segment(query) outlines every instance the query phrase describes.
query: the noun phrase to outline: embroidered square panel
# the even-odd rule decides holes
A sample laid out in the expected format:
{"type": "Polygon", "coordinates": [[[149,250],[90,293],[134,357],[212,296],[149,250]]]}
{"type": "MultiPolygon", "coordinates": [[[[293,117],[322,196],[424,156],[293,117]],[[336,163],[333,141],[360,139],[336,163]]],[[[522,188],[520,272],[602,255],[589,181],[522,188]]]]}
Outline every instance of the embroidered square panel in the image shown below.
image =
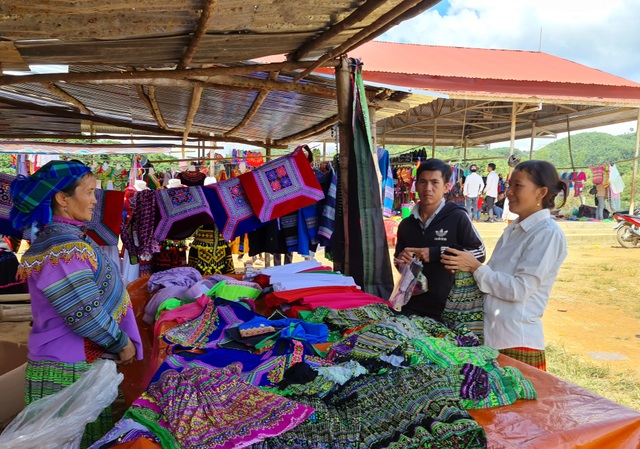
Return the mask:
{"type": "Polygon", "coordinates": [[[256,215],[264,223],[314,203],[324,198],[324,193],[303,150],[302,145],[288,155],[275,159],[248,173],[243,174],[239,178],[256,215]]]}
{"type": "Polygon", "coordinates": [[[124,191],[108,190],[96,189],[95,193],[97,201],[91,221],[87,222],[87,233],[98,245],[105,246],[116,246],[118,242],[121,230],[121,226],[124,203],[124,191]]]}
{"type": "Polygon", "coordinates": [[[239,178],[231,178],[202,188],[217,226],[226,241],[230,241],[241,235],[243,235],[260,227],[263,223],[256,217],[239,178]]]}
{"type": "Polygon", "coordinates": [[[18,238],[22,237],[21,233],[13,228],[10,217],[10,211],[13,205],[12,199],[10,193],[10,186],[12,182],[17,176],[0,172],[0,233],[18,238]]]}
{"type": "Polygon", "coordinates": [[[167,239],[176,240],[182,240],[192,235],[200,226],[213,223],[213,219],[210,208],[201,186],[191,186],[189,187],[180,187],[155,191],[157,204],[160,217],[154,234],[154,238],[159,241],[167,239]]]}

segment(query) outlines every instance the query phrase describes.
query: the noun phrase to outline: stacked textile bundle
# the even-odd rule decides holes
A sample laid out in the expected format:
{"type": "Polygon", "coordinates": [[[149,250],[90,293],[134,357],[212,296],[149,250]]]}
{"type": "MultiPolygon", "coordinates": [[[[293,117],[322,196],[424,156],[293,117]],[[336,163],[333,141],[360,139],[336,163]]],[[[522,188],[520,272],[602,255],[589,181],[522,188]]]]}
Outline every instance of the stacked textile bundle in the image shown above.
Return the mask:
{"type": "MultiPolygon", "coordinates": [[[[320,272],[305,272],[300,279],[316,276],[333,276],[340,281],[327,287],[298,285],[251,299],[238,289],[238,297],[221,297],[216,293],[231,279],[214,278],[214,285],[195,302],[201,311],[197,316],[164,324],[158,328],[163,347],[158,353],[158,364],[144,393],[133,404],[109,435],[92,447],[105,448],[116,438],[122,443],[142,438],[164,448],[286,448],[297,447],[342,448],[458,448],[486,448],[485,432],[466,411],[471,408],[494,407],[537,397],[532,385],[517,369],[497,366],[498,351],[480,344],[480,339],[461,322],[454,329],[427,317],[406,316],[396,312],[381,298],[357,296],[363,292],[339,275],[320,272]],[[276,308],[268,317],[255,312],[276,308]],[[295,317],[281,313],[291,311],[298,300],[295,317]]],[[[299,275],[295,271],[319,268],[315,262],[282,266],[287,275],[271,268],[258,274],[284,282],[299,275]]],[[[183,305],[159,315],[178,312],[183,305]]],[[[158,279],[150,279],[152,287],[158,279]]]]}

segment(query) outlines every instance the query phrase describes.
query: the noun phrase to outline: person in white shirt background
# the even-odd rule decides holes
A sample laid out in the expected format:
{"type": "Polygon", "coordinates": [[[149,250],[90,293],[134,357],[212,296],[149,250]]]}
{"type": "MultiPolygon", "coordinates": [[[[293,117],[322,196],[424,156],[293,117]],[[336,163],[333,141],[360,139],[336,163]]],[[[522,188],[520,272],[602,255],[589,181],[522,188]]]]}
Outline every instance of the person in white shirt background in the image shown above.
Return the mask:
{"type": "Polygon", "coordinates": [[[464,181],[463,193],[465,197],[465,206],[472,222],[477,217],[478,197],[481,193],[484,187],[484,182],[481,177],[477,172],[478,168],[476,164],[472,164],[469,168],[470,173],[466,177],[464,181]]]}
{"type": "Polygon", "coordinates": [[[486,222],[495,222],[494,211],[493,207],[496,201],[498,195],[498,191],[499,179],[498,174],[495,172],[496,166],[494,163],[489,163],[487,167],[488,173],[486,180],[486,184],[483,192],[486,196],[485,197],[485,202],[489,217],[487,218],[486,222]]]}
{"type": "Polygon", "coordinates": [[[553,164],[545,161],[531,160],[518,164],[511,176],[506,194],[512,212],[518,214],[518,218],[508,225],[497,243],[489,262],[485,265],[479,262],[470,253],[449,248],[442,256],[442,262],[447,269],[471,272],[484,297],[484,320],[485,344],[495,348],[504,354],[546,371],[545,344],[541,319],[548,302],[551,290],[560,268],[567,255],[566,236],[549,213],[551,209],[562,206],[567,196],[567,185],[561,181],[553,164]],[[564,193],[562,204],[556,206],[555,201],[560,191],[564,193]]]}

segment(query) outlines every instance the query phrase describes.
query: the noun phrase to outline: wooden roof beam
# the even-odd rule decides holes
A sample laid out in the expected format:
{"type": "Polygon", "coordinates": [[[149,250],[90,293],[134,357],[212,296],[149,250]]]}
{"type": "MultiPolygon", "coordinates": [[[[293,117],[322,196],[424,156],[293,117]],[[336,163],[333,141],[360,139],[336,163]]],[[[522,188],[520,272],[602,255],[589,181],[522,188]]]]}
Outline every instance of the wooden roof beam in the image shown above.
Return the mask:
{"type": "Polygon", "coordinates": [[[305,58],[311,52],[340,34],[344,31],[348,30],[369,16],[373,12],[385,4],[388,0],[368,0],[363,5],[359,7],[346,18],[340,22],[334,25],[318,36],[306,42],[295,51],[287,55],[287,60],[292,61],[299,61],[305,58]]]}
{"type": "MultiPolygon", "coordinates": [[[[239,124],[224,134],[225,137],[232,135],[240,130],[246,126],[246,125],[257,112],[267,97],[269,93],[267,90],[261,89],[258,93],[251,106],[239,124]]],[[[272,72],[269,76],[269,80],[277,80],[278,72],[272,72]]]]}
{"type": "Polygon", "coordinates": [[[373,39],[399,23],[420,13],[438,3],[441,0],[406,0],[399,5],[379,18],[373,23],[360,31],[350,38],[337,48],[324,54],[314,63],[295,76],[294,80],[297,81],[309,75],[312,71],[321,66],[328,61],[346,53],[364,42],[373,39]]]}
{"type": "Polygon", "coordinates": [[[146,93],[142,85],[136,85],[136,90],[140,99],[144,102],[148,109],[150,113],[161,128],[168,130],[170,129],[164,120],[155,96],[155,86],[147,86],[149,94],[146,93]]]}
{"type": "Polygon", "coordinates": [[[302,131],[275,141],[273,143],[270,147],[274,148],[278,145],[285,145],[288,143],[298,141],[325,131],[332,126],[338,123],[339,119],[337,114],[314,126],[302,131]]]}
{"type": "MultiPolygon", "coordinates": [[[[5,98],[0,98],[0,103],[2,103],[28,110],[33,110],[61,117],[92,122],[102,123],[119,127],[126,129],[144,131],[160,136],[167,135],[182,137],[183,133],[179,131],[170,130],[166,130],[158,126],[153,126],[140,124],[136,124],[130,121],[121,120],[94,115],[92,116],[72,111],[68,109],[54,106],[47,106],[5,98]]],[[[232,143],[239,143],[261,147],[266,147],[266,142],[249,140],[234,137],[224,138],[220,135],[212,135],[208,133],[191,133],[191,137],[209,141],[224,141],[232,143]]],[[[287,145],[270,144],[271,148],[286,149],[287,145]]],[[[90,136],[85,137],[90,139],[90,136]]]]}
{"type": "MultiPolygon", "coordinates": [[[[162,78],[171,79],[181,79],[197,77],[204,77],[230,75],[248,75],[253,73],[279,71],[283,72],[304,69],[315,62],[290,62],[255,64],[248,64],[239,66],[190,69],[178,70],[116,71],[82,72],[26,75],[22,76],[12,75],[0,75],[0,86],[30,83],[44,83],[57,82],[80,83],[114,80],[123,81],[141,79],[149,80],[162,78]]],[[[335,67],[338,62],[334,60],[322,63],[322,67],[335,67]]]]}
{"type": "Polygon", "coordinates": [[[94,115],[83,103],[57,86],[53,83],[44,83],[43,86],[44,87],[55,95],[72,104],[78,108],[82,112],[89,115],[94,115]]]}
{"type": "Polygon", "coordinates": [[[183,134],[182,144],[185,145],[190,133],[193,123],[196,114],[199,107],[203,89],[202,87],[197,87],[193,89],[189,110],[185,122],[185,128],[183,134]]]}
{"type": "Polygon", "coordinates": [[[178,70],[182,70],[187,68],[196,52],[201,41],[206,33],[211,15],[217,3],[217,0],[206,0],[204,7],[200,15],[199,22],[182,59],[177,67],[178,70]]]}
{"type": "MultiPolygon", "coordinates": [[[[237,90],[241,91],[254,90],[279,91],[287,91],[328,98],[335,98],[335,89],[331,87],[327,86],[276,81],[271,79],[260,79],[238,76],[212,76],[208,77],[188,77],[187,79],[169,78],[135,78],[127,80],[115,80],[109,79],[81,81],[76,83],[83,84],[106,85],[153,85],[157,87],[178,87],[193,88],[202,87],[223,90],[237,90]]],[[[162,72],[165,73],[174,73],[172,72],[162,72]]],[[[143,72],[148,74],[152,72],[143,72]]]]}

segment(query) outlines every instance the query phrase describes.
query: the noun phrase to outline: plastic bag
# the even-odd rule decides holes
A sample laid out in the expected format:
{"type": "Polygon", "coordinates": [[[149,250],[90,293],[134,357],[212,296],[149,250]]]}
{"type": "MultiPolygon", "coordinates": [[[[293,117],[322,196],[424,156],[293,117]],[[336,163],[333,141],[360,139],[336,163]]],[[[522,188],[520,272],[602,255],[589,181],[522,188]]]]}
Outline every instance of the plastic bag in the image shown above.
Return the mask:
{"type": "Polygon", "coordinates": [[[394,310],[400,311],[404,305],[406,305],[412,295],[413,295],[418,276],[422,271],[423,266],[421,261],[413,259],[411,263],[403,266],[400,270],[401,275],[399,281],[397,282],[391,295],[389,301],[394,310]]]}
{"type": "Polygon", "coordinates": [[[123,381],[123,375],[117,372],[116,365],[112,360],[99,360],[73,384],[54,394],[33,402],[20,412],[0,436],[0,447],[4,449],[47,449],[52,448],[74,449],[79,447],[86,424],[96,420],[102,411],[116,399],[118,392],[118,385],[123,381]]]}

